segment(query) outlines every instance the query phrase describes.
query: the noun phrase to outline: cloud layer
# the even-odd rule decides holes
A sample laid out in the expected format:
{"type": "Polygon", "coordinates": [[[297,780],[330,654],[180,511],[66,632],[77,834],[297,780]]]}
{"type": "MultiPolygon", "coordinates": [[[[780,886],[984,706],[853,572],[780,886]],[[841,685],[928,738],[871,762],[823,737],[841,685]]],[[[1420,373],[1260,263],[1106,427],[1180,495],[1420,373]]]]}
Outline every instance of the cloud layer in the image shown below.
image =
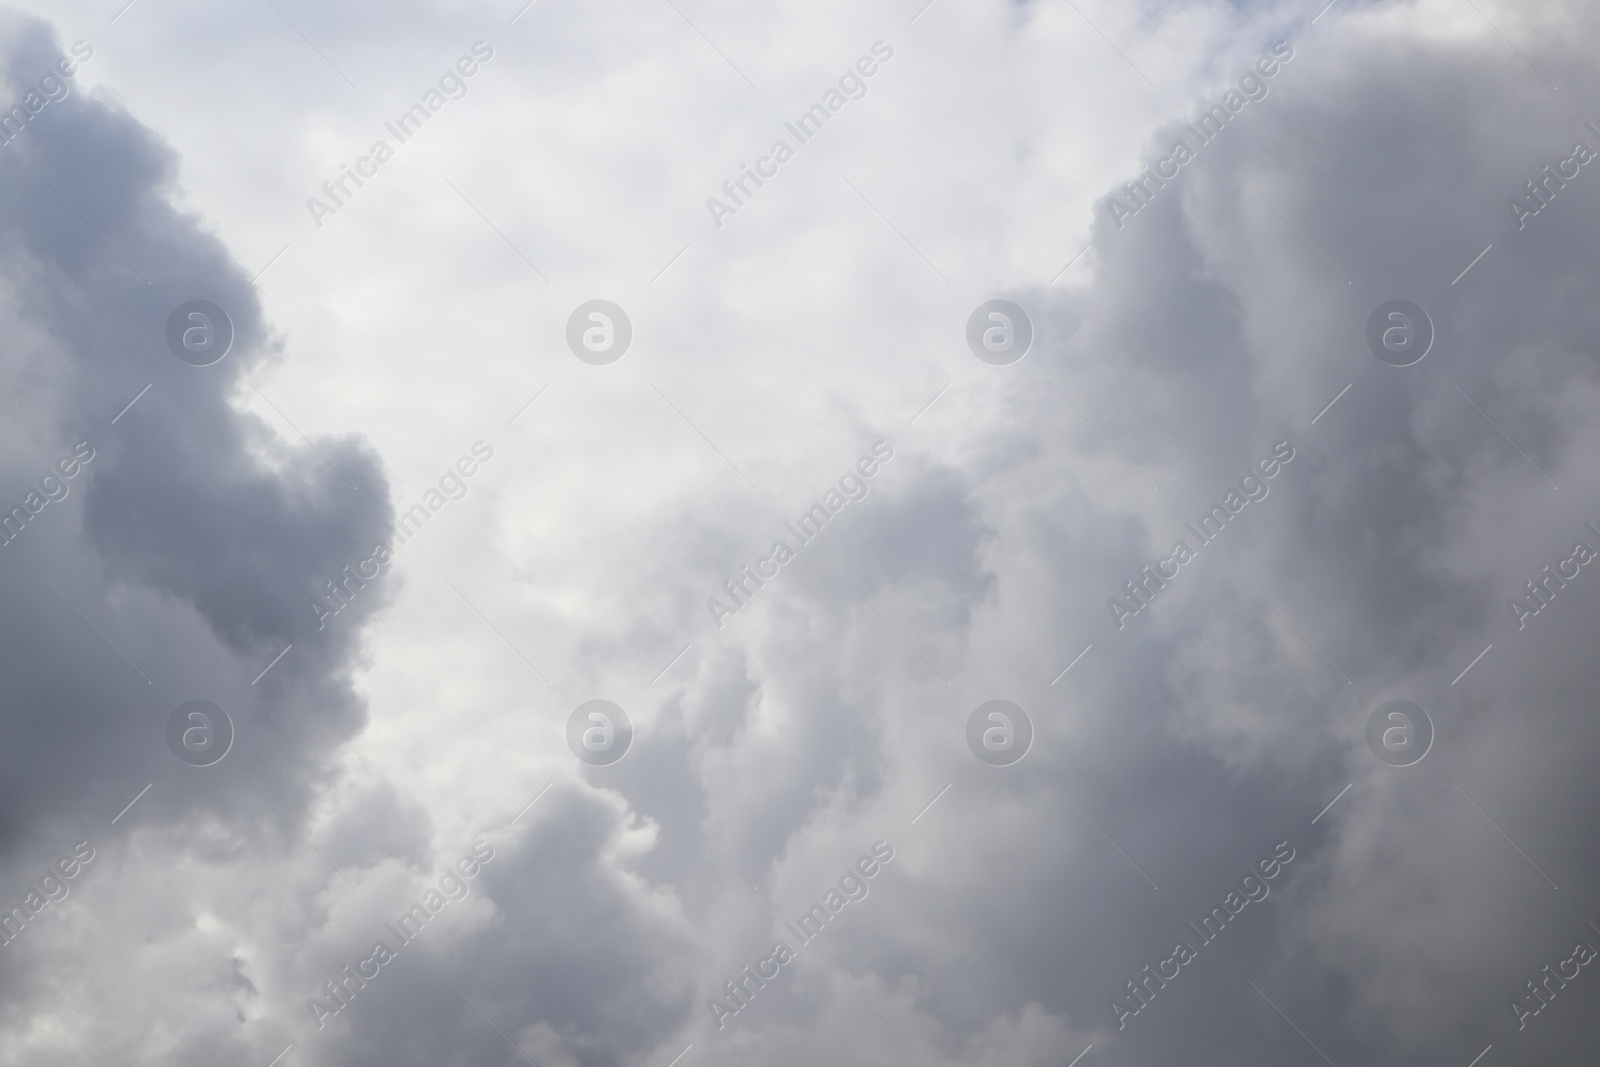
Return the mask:
{"type": "Polygon", "coordinates": [[[1594,1038],[1581,941],[1600,947],[1592,848],[1596,596],[1578,542],[1600,552],[1595,480],[1594,169],[1576,145],[1600,152],[1596,14],[1581,5],[1128,6],[1039,2],[885,11],[695,5],[443,9],[420,4],[382,25],[350,5],[222,15],[184,6],[2,25],[7,91],[29,117],[0,152],[4,497],[27,516],[2,548],[0,830],[17,933],[3,947],[0,1063],[568,1064],[1069,1063],[1473,1062],[1576,1062],[1594,1038]],[[304,202],[479,40],[495,58],[319,229],[304,202]],[[703,202],[881,40],[894,58],[720,228],[703,202]],[[967,315],[994,297],[1022,306],[1035,336],[1023,360],[998,367],[968,351],[967,315]],[[567,316],[594,298],[622,305],[634,331],[624,359],[597,367],[567,350],[567,316]],[[168,347],[168,318],[195,299],[224,308],[234,335],[225,358],[197,368],[168,347]],[[1394,299],[1425,309],[1432,347],[1404,368],[1368,347],[1369,319],[1394,299]],[[1003,766],[968,747],[974,708],[1010,700],[1032,723],[1027,756],[1003,766]],[[1425,758],[1384,762],[1368,742],[1375,708],[1411,700],[1432,724],[1425,758]],[[193,699],[225,709],[233,739],[219,762],[177,756],[168,720],[193,699]],[[573,709],[597,697],[624,707],[634,734],[623,760],[586,760],[573,709]],[[893,454],[812,537],[790,529],[862,456],[893,454]],[[40,82],[66,56],[81,68],[54,93],[40,82]],[[71,877],[55,865],[83,841],[94,853],[71,877]],[[797,551],[774,573],[759,568],[778,539],[797,551]]]}

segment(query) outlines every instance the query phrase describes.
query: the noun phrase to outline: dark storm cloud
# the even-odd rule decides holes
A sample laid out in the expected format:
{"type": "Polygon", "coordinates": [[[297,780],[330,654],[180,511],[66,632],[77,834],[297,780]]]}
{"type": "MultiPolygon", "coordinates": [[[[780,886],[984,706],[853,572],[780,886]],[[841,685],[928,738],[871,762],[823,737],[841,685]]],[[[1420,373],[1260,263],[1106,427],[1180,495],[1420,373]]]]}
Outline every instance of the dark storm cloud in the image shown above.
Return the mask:
{"type": "MultiPolygon", "coordinates": [[[[765,609],[820,688],[862,686],[859,674],[892,676],[875,737],[888,764],[926,754],[930,721],[955,738],[967,710],[999,694],[1035,710],[1036,752],[1004,776],[980,773],[956,742],[944,756],[955,788],[907,843],[896,905],[839,954],[849,967],[918,989],[898,1019],[948,1057],[991,1024],[1034,1003],[1068,1021],[1084,1042],[1051,1051],[1063,1063],[1090,1040],[1119,1063],[1268,1062],[1316,1056],[1278,1008],[1336,1062],[1405,1063],[1425,1055],[1467,1062],[1491,1042],[1513,1062],[1580,1059],[1593,1037],[1579,978],[1520,1033],[1507,1002],[1596,921],[1594,669],[1585,648],[1600,610],[1587,568],[1523,631],[1506,605],[1596,519],[1594,301],[1597,176],[1586,164],[1521,230],[1506,201],[1582,139],[1599,149],[1600,87],[1591,58],[1544,38],[1539,63],[1557,72],[1559,94],[1498,37],[1438,40],[1419,25],[1328,19],[1296,40],[1295,66],[1123,229],[1100,215],[1095,279],[1067,301],[1082,321],[1073,338],[1039,356],[1030,447],[983,442],[955,480],[945,468],[915,470],[877,504],[923,495],[943,505],[878,514],[831,568],[852,575],[909,637],[894,634],[865,606],[812,584],[794,595],[828,625],[786,626],[783,606],[765,609]],[[1296,456],[1140,616],[1118,631],[1104,603],[1178,537],[1281,440],[1296,456]],[[1422,702],[1440,733],[1435,750],[1414,769],[1379,764],[1362,737],[1369,711],[1396,695],[1422,702]],[[1413,369],[1386,366],[1365,345],[1367,316],[1396,296],[1421,302],[1439,329],[1431,354],[1413,369]],[[1189,929],[1283,840],[1296,860],[1212,945],[1189,929]],[[1119,1034],[1108,1001],[1182,938],[1199,955],[1119,1034]],[[1110,494],[1078,459],[1121,461],[1048,392],[1052,377],[1162,489],[1121,468],[1135,492],[1110,494]],[[908,639],[958,679],[953,699],[924,687],[908,639]],[[1058,689],[1051,675],[1090,640],[1095,650],[1058,689]],[[1492,641],[1494,650],[1455,686],[1451,681],[1492,641]],[[962,663],[996,691],[968,690],[962,663]],[[1454,286],[1450,283],[1491,241],[1495,248],[1454,286]],[[940,610],[951,590],[963,591],[961,612],[940,610]],[[1353,788],[1326,817],[1311,821],[1349,783],[1353,788]]],[[[758,691],[792,670],[770,653],[744,666],[758,691]]],[[[831,1007],[809,1000],[761,1009],[816,1021],[831,1007]]],[[[1570,39],[1590,39],[1595,16],[1567,11],[1570,39]]],[[[852,779],[834,776],[835,792],[861,797],[852,779]]]]}
{"type": "MultiPolygon", "coordinates": [[[[129,859],[128,837],[137,833],[137,858],[194,872],[171,889],[128,885],[115,908],[82,890],[34,921],[42,927],[70,904],[90,930],[122,917],[138,944],[192,953],[194,912],[221,911],[229,924],[255,887],[271,902],[272,950],[193,954],[191,972],[218,1000],[161,1024],[171,1037],[153,1038],[136,1000],[145,990],[135,973],[115,967],[96,983],[56,953],[46,930],[29,929],[6,949],[7,1025],[47,1011],[80,1022],[41,978],[53,977],[128,1054],[199,1064],[229,1057],[265,1062],[294,1038],[303,1062],[387,1063],[427,1046],[440,1062],[465,1054],[482,1063],[509,1051],[472,1005],[554,1055],[575,1047],[587,1062],[624,1063],[670,1028],[689,995],[680,971],[688,939],[669,896],[640,909],[653,890],[609,874],[615,849],[636,853],[648,833],[611,798],[555,790],[543,802],[560,824],[526,819],[518,834],[491,834],[502,851],[467,905],[388,966],[369,992],[319,1031],[306,1005],[341,965],[359,960],[431,876],[432,815],[382,775],[350,781],[334,760],[367,720],[351,681],[364,621],[391,598],[384,582],[370,583],[324,628],[307,603],[323,582],[391,538],[387,480],[373,452],[354,434],[304,442],[244,411],[287,342],[272,332],[248,277],[201,221],[176,210],[178,158],[107,94],[88,97],[75,87],[0,151],[0,259],[7,332],[18,340],[0,359],[8,420],[3,499],[16,501],[80,439],[94,450],[65,500],[51,503],[0,555],[0,666],[5,674],[6,742],[0,761],[0,842],[27,878],[81,838],[99,850],[82,883],[129,859]],[[168,751],[162,730],[173,707],[194,697],[217,701],[238,731],[232,751],[214,768],[188,768],[168,751]],[[167,316],[189,299],[211,300],[227,311],[237,335],[226,359],[203,369],[179,361],[166,345],[167,316]],[[152,789],[116,827],[110,820],[152,780],[152,789]],[[288,646],[292,650],[255,685],[254,678],[288,646]]],[[[44,25],[15,19],[6,25],[8,92],[21,96],[62,52],[44,25]]],[[[19,901],[28,888],[21,872],[0,890],[19,901]]]]}
{"type": "MultiPolygon", "coordinates": [[[[303,1042],[307,1053],[329,1063],[376,1065],[418,1055],[432,1062],[495,1062],[512,1054],[494,1027],[521,1040],[535,1059],[613,1065],[634,1062],[672,1029],[691,1003],[685,966],[699,954],[692,934],[667,895],[640,900],[638,882],[609,869],[605,854],[636,851],[643,826],[628,826],[618,797],[565,786],[552,788],[522,825],[486,833],[495,857],[483,866],[466,901],[485,894],[494,904],[462,922],[434,920],[330,1025],[303,1042]]],[[[379,911],[369,938],[356,941],[346,956],[365,951],[374,936],[399,945],[379,911]]]]}
{"type": "MultiPolygon", "coordinates": [[[[1563,87],[1557,93],[1497,36],[1457,37],[1351,4],[1296,32],[1294,65],[1124,227],[1099,208],[1092,280],[1071,293],[1018,294],[1063,328],[1009,374],[1000,425],[929,416],[861,501],[640,705],[638,747],[623,763],[556,786],[519,823],[483,822],[496,853],[473,887],[320,1031],[304,1006],[463,850],[400,783],[334,769],[335,752],[364,722],[351,680],[362,623],[385,599],[371,586],[322,631],[304,602],[316,583],[369,552],[390,518],[382,470],[357,439],[317,439],[319,453],[234,409],[281,351],[243,274],[202,226],[169,207],[177,161],[109,100],[54,101],[0,155],[0,314],[5,500],[15,500],[80,439],[96,458],[0,557],[4,846],[28,872],[83,836],[102,849],[83,884],[118,862],[127,834],[157,863],[226,883],[200,963],[205,1008],[155,1027],[141,1011],[135,965],[112,964],[91,1009],[136,1062],[269,1058],[292,1039],[303,1063],[514,1063],[601,1064],[665,1063],[692,1039],[694,1064],[882,1062],[924,1051],[934,1063],[1067,1063],[1081,1051],[1117,1064],[1318,1062],[1307,1038],[1337,1063],[1467,1062],[1492,1040],[1499,1063],[1580,1062],[1595,1038],[1586,971],[1519,1033],[1507,1002],[1597,921],[1594,636],[1600,604],[1588,566],[1522,629],[1506,604],[1600,519],[1594,286],[1600,171],[1588,166],[1520,228],[1505,203],[1600,120],[1600,80],[1588,55],[1551,37],[1532,50],[1563,87]],[[718,1032],[704,1002],[876,838],[893,840],[896,863],[785,976],[718,1032]],[[1126,627],[1105,606],[1281,441],[1295,457],[1126,627]],[[240,731],[234,753],[208,772],[175,764],[159,731],[173,705],[200,695],[228,706],[240,731]],[[1362,736],[1369,710],[1395,695],[1423,703],[1439,731],[1434,751],[1411,769],[1378,764],[1362,736]],[[193,369],[165,351],[166,315],[195,296],[226,306],[240,335],[226,361],[193,369]],[[1404,370],[1378,362],[1362,336],[1372,308],[1397,296],[1421,302],[1439,330],[1428,358],[1404,370]],[[1033,714],[1035,749],[1013,768],[980,765],[962,739],[971,708],[1000,696],[1033,714]],[[1283,841],[1295,858],[1211,945],[1191,930],[1283,841]],[[1121,1031],[1109,1003],[1182,940],[1197,953],[1121,1031]],[[251,783],[321,842],[326,866],[251,783]],[[109,818],[149,780],[153,790],[115,830],[109,818]],[[255,687],[250,679],[291,642],[294,650],[255,687]]],[[[638,556],[705,633],[702,598],[752,542],[670,507],[678,531],[638,556]]],[[[129,940],[83,952],[82,968],[198,937],[188,898],[144,884],[103,907],[129,940]]],[[[32,929],[8,951],[6,1025],[24,1031],[68,959],[32,929]]],[[[18,23],[6,71],[19,92],[58,54],[44,29],[18,23]]],[[[1600,18],[1582,13],[1564,39],[1595,40],[1600,18]]]]}
{"type": "MultiPolygon", "coordinates": [[[[370,549],[389,519],[386,480],[373,454],[355,437],[292,442],[238,407],[278,351],[248,277],[199,221],[173,208],[178,162],[170,149],[107,97],[88,97],[75,84],[66,98],[50,102],[0,152],[0,257],[8,349],[0,358],[7,441],[0,495],[11,508],[78,441],[94,452],[62,500],[47,505],[0,554],[0,669],[4,678],[6,743],[0,756],[0,841],[21,870],[85,837],[109,866],[129,831],[202,815],[231,822],[238,837],[230,848],[303,849],[251,783],[297,818],[335,748],[365,721],[347,676],[359,629],[357,620],[319,633],[306,603],[313,583],[370,549]],[[172,708],[194,698],[214,699],[231,715],[238,735],[224,763],[201,771],[181,764],[166,747],[163,730],[172,708]],[[199,297],[223,306],[237,331],[231,352],[219,364],[198,369],[166,349],[166,320],[178,304],[199,297]],[[111,818],[149,782],[150,794],[115,828],[111,818]],[[251,680],[291,643],[294,649],[255,687],[251,680]]],[[[47,27],[11,17],[4,24],[6,95],[20,101],[64,53],[47,27]]],[[[8,951],[9,999],[55,996],[21,964],[45,939],[30,929],[8,951]]],[[[384,601],[376,591],[355,607],[364,616],[384,601]]]]}
{"type": "MultiPolygon", "coordinates": [[[[1596,806],[1593,659],[1577,650],[1600,605],[1577,579],[1534,630],[1519,631],[1505,601],[1580,536],[1597,505],[1592,471],[1595,306],[1580,294],[1595,274],[1595,184],[1587,168],[1519,231],[1506,204],[1547,161],[1566,157],[1600,107],[1592,60],[1544,41],[1563,87],[1559,95],[1495,37],[1466,46],[1396,32],[1381,38],[1356,19],[1297,42],[1296,69],[1120,231],[1104,213],[1096,227],[1097,277],[1074,298],[1084,325],[1047,367],[1162,489],[1142,511],[1143,536],[1114,543],[1115,511],[1069,520],[1054,586],[1098,621],[1087,695],[1051,711],[1033,771],[1053,776],[1163,888],[1152,894],[1113,852],[1096,874],[1011,867],[1003,911],[1044,917],[1052,896],[1071,902],[1046,932],[993,943],[994,925],[979,919],[957,955],[978,954],[977,972],[1022,979],[973,992],[926,957],[911,970],[939,972],[926,1011],[945,1020],[965,1015],[974,995],[994,1013],[1034,997],[1084,1023],[1112,1023],[1104,1000],[1161,957],[1186,930],[1262,850],[1286,837],[1300,850],[1294,871],[1150,1004],[1113,1045],[1120,1062],[1257,1062],[1316,1054],[1244,980],[1250,977],[1336,1062],[1408,1062],[1423,1053],[1469,1060],[1492,1040],[1518,1063],[1543,1055],[1575,1060],[1593,1037],[1571,992],[1518,1038],[1507,999],[1585,933],[1600,882],[1591,847],[1596,806]],[[1249,463],[1278,440],[1292,441],[1297,459],[1122,632],[1102,607],[1126,578],[1164,552],[1249,463]],[[1378,765],[1361,739],[1366,715],[1379,701],[1403,694],[1429,707],[1442,736],[1429,760],[1405,772],[1378,765]],[[1379,303],[1403,295],[1430,310],[1440,334],[1424,363],[1404,371],[1382,364],[1365,348],[1364,320],[1379,303]],[[1476,800],[1561,887],[1559,895],[1461,795],[1476,800]],[[1352,779],[1352,793],[1315,828],[1310,819],[1352,779]],[[1450,681],[1492,640],[1491,655],[1454,688],[1450,681]],[[1495,249],[1454,288],[1450,281],[1491,241],[1495,249]],[[1353,389],[1314,427],[1309,422],[1348,383],[1353,389]]],[[[948,912],[909,917],[903,930],[951,927],[980,891],[976,883],[948,890],[948,912]]],[[[1053,833],[1085,828],[1069,808],[1053,833]]],[[[1008,581],[1001,564],[1000,603],[1018,595],[1008,581]]],[[[1572,33],[1586,38],[1595,20],[1585,13],[1572,33]]]]}

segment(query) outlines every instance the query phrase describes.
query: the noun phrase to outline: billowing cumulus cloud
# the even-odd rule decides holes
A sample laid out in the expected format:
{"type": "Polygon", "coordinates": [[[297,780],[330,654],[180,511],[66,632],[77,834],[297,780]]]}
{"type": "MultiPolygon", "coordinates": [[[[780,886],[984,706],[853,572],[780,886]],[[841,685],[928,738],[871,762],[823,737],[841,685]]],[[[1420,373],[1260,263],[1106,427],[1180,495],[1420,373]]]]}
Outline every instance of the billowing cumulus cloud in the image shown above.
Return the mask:
{"type": "Polygon", "coordinates": [[[1599,16],[1579,4],[1341,3],[1331,5],[938,4],[901,11],[716,5],[431,8],[384,20],[345,4],[250,14],[144,4],[77,23],[13,15],[0,27],[13,117],[0,156],[3,481],[0,840],[6,860],[0,1063],[351,1064],[1269,1063],[1578,1062],[1593,1040],[1595,683],[1596,375],[1592,288],[1600,143],[1599,16]],[[304,204],[455,61],[494,57],[319,229],[304,204]],[[890,53],[856,94],[716,227],[704,205],[863,56],[890,53]],[[968,350],[968,314],[997,297],[1020,305],[1034,328],[1027,356],[1001,366],[968,350]],[[596,298],[625,308],[634,340],[610,366],[573,358],[567,316],[596,298]],[[168,318],[196,299],[225,309],[233,345],[207,367],[173,353],[168,318]],[[192,699],[226,709],[232,745],[217,763],[174,753],[167,721],[192,699]],[[623,723],[570,716],[596,698],[624,708],[632,738],[621,761],[596,757],[623,723]]]}

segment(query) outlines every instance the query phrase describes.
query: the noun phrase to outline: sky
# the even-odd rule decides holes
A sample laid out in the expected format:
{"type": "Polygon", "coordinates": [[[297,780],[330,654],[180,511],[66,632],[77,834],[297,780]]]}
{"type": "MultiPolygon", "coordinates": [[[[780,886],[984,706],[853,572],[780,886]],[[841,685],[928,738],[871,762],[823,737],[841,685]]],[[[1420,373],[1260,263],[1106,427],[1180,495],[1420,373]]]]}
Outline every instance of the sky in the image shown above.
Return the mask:
{"type": "Polygon", "coordinates": [[[923,1063],[931,1067],[1580,1063],[1600,1036],[1599,670],[1600,314],[1590,296],[1600,244],[1600,10],[1576,0],[732,2],[721,0],[435,2],[40,0],[0,13],[0,592],[0,1066],[619,1067],[923,1063]]]}

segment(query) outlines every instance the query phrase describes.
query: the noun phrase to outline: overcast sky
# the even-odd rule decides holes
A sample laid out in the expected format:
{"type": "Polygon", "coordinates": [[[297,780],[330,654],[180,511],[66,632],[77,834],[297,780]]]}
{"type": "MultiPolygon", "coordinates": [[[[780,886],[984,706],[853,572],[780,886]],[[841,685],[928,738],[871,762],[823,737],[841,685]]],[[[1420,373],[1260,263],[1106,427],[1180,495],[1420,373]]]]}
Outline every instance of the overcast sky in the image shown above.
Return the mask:
{"type": "Polygon", "coordinates": [[[341,0],[37,0],[0,15],[0,595],[0,1067],[484,1067],[1357,1065],[1582,1063],[1600,1039],[1600,658],[1600,349],[1600,9],[1579,0],[1297,0],[1293,2],[556,0],[366,5],[341,0]]]}

